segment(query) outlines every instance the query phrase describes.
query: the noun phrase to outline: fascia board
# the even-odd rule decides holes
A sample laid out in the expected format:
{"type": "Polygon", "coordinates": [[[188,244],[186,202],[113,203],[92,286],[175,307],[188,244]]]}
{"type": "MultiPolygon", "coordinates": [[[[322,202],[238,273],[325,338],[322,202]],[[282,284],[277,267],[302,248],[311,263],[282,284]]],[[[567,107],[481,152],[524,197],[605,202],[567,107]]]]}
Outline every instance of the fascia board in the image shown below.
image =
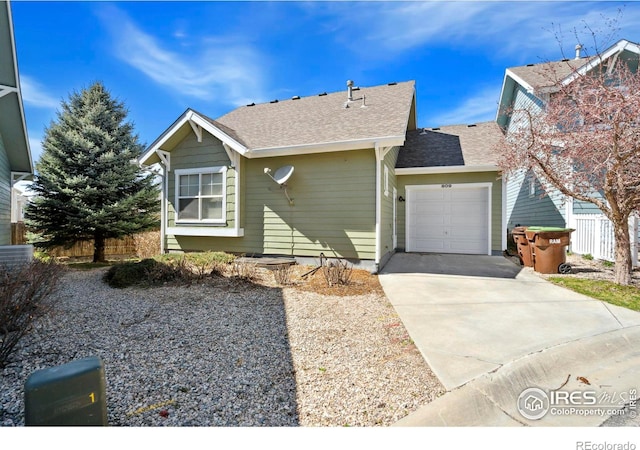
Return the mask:
{"type": "Polygon", "coordinates": [[[396,175],[426,175],[433,174],[456,173],[490,172],[495,172],[500,171],[499,167],[495,165],[480,165],[476,166],[449,166],[427,167],[397,168],[395,170],[396,175]]]}
{"type": "Polygon", "coordinates": [[[280,156],[287,156],[331,152],[367,149],[373,149],[377,145],[381,147],[387,147],[400,146],[404,145],[405,135],[400,136],[396,136],[373,138],[369,138],[335,142],[306,144],[292,146],[252,149],[244,155],[249,158],[260,158],[280,156]]]}
{"type": "Polygon", "coordinates": [[[152,145],[139,159],[140,163],[143,164],[154,155],[157,150],[161,150],[163,146],[173,135],[176,131],[180,129],[191,121],[199,125],[208,132],[228,145],[235,150],[242,154],[247,153],[247,149],[209,122],[191,110],[187,110],[159,139],[155,141],[152,145]]]}

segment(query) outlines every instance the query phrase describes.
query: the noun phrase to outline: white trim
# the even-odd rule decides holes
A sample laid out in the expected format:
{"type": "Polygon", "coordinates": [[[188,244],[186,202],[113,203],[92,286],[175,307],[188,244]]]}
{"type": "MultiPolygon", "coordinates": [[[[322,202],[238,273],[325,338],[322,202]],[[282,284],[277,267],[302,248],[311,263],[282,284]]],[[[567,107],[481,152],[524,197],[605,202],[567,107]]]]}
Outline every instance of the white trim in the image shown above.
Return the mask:
{"type": "Polygon", "coordinates": [[[375,258],[374,262],[377,269],[380,262],[381,232],[381,197],[380,193],[381,187],[381,158],[382,150],[378,143],[375,143],[374,147],[376,163],[375,168],[375,174],[376,178],[375,185],[375,258]]]}
{"type": "Polygon", "coordinates": [[[320,143],[303,144],[290,146],[252,149],[243,156],[250,158],[259,158],[279,156],[286,156],[344,151],[353,150],[371,149],[376,147],[389,149],[395,146],[403,146],[405,141],[405,135],[393,136],[373,138],[356,139],[352,140],[320,143]]]}
{"type": "Polygon", "coordinates": [[[501,181],[501,246],[502,250],[507,250],[507,207],[506,203],[507,191],[507,184],[504,178],[501,178],[500,183],[501,181]]]}
{"type": "Polygon", "coordinates": [[[192,119],[189,119],[188,122],[196,136],[197,142],[200,143],[202,142],[202,127],[194,122],[192,119]]]}
{"type": "Polygon", "coordinates": [[[149,149],[139,159],[140,163],[144,164],[146,160],[153,156],[157,150],[161,150],[168,140],[180,129],[188,123],[193,131],[196,132],[196,125],[202,128],[221,141],[240,153],[244,154],[248,152],[247,148],[235,140],[193,111],[189,109],[167,130],[163,134],[159,139],[155,141],[149,149]]]}
{"type": "Polygon", "coordinates": [[[10,4],[10,2],[5,2],[7,10],[8,24],[11,46],[13,66],[15,77],[15,87],[20,111],[21,121],[25,139],[25,144],[29,161],[29,167],[32,173],[34,170],[30,144],[26,123],[24,109],[18,64],[13,22],[10,4]]]}
{"type": "Polygon", "coordinates": [[[498,166],[494,165],[480,165],[478,166],[449,166],[427,167],[401,168],[396,168],[395,171],[396,175],[423,175],[434,174],[457,173],[487,172],[499,172],[500,170],[498,166]]]}
{"type": "Polygon", "coordinates": [[[167,227],[166,231],[167,235],[182,236],[191,236],[214,237],[244,237],[244,228],[233,228],[213,227],[195,226],[193,227],[167,227]]]}
{"type": "Polygon", "coordinates": [[[17,88],[12,87],[5,85],[0,85],[0,98],[6,95],[13,93],[19,94],[19,92],[17,88]]]}
{"type": "MultiPolygon", "coordinates": [[[[214,167],[199,168],[187,169],[178,169],[174,171],[175,181],[174,185],[175,203],[175,218],[174,220],[176,224],[226,224],[227,221],[226,216],[227,211],[226,207],[227,187],[227,166],[218,166],[214,167]],[[222,204],[222,217],[219,219],[179,219],[180,200],[179,191],[180,187],[179,178],[180,176],[189,175],[216,174],[218,173],[222,174],[222,192],[221,196],[222,204]]],[[[198,211],[200,216],[201,211],[199,206],[198,211]]],[[[197,198],[201,198],[199,193],[197,198]]],[[[199,178],[199,187],[201,186],[199,178]]]]}
{"type": "Polygon", "coordinates": [[[393,186],[393,197],[392,202],[393,200],[392,219],[392,250],[395,251],[397,247],[397,201],[398,195],[397,188],[393,186]]]}
{"type": "Polygon", "coordinates": [[[389,197],[389,169],[387,165],[385,163],[384,168],[384,195],[385,197],[389,197]]]}
{"type": "Polygon", "coordinates": [[[409,185],[405,186],[406,201],[405,218],[405,247],[407,252],[414,251],[411,247],[411,235],[410,231],[411,215],[411,210],[410,206],[414,192],[419,191],[434,190],[443,188],[443,184],[447,184],[448,189],[486,188],[487,188],[488,202],[487,220],[488,224],[487,247],[487,255],[492,255],[492,189],[493,183],[489,182],[481,182],[479,183],[463,183],[449,184],[445,183],[418,185],[409,185]]]}
{"type": "Polygon", "coordinates": [[[627,50],[640,55],[640,48],[638,45],[624,39],[622,39],[606,50],[600,55],[593,58],[584,65],[573,72],[562,81],[562,85],[565,86],[569,84],[579,76],[586,74],[587,72],[601,64],[612,56],[613,56],[623,51],[627,50]]]}
{"type": "Polygon", "coordinates": [[[524,88],[525,88],[527,92],[533,94],[535,90],[533,86],[532,86],[514,73],[509,69],[506,69],[506,76],[508,76],[518,84],[524,88]]]}

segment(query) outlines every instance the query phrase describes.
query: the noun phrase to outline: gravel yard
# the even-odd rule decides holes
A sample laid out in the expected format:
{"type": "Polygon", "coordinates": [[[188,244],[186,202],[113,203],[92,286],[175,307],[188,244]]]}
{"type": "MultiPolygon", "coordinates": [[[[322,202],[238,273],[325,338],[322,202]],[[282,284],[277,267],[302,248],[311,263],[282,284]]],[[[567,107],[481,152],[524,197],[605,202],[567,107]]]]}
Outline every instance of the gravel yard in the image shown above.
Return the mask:
{"type": "Polygon", "coordinates": [[[189,286],[113,289],[102,282],[105,269],[70,271],[64,276],[55,312],[20,344],[12,364],[0,372],[0,426],[24,425],[23,385],[29,375],[35,370],[94,355],[103,358],[106,374],[109,424],[116,426],[387,426],[444,393],[444,389],[414,346],[401,322],[379,287],[352,295],[330,295],[294,286],[278,287],[261,271],[263,282],[254,284],[221,277],[189,286]]]}

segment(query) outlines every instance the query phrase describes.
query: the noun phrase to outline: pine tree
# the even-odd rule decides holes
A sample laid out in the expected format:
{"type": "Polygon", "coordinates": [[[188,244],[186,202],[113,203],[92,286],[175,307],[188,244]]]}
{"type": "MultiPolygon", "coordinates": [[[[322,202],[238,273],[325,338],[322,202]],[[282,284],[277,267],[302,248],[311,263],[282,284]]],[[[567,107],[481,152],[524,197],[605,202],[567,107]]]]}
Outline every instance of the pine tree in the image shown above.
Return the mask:
{"type": "Polygon", "coordinates": [[[123,237],[158,226],[159,192],[152,174],[142,172],[131,160],[139,156],[143,148],[134,132],[132,123],[126,121],[127,111],[123,103],[113,99],[102,83],[98,82],[79,93],[73,92],[67,101],[62,101],[57,117],[45,131],[42,156],[36,165],[36,174],[32,189],[37,193],[32,204],[27,207],[25,217],[30,230],[41,237],[36,246],[46,248],[57,246],[70,246],[79,241],[94,241],[94,262],[105,261],[105,239],[123,237]]]}

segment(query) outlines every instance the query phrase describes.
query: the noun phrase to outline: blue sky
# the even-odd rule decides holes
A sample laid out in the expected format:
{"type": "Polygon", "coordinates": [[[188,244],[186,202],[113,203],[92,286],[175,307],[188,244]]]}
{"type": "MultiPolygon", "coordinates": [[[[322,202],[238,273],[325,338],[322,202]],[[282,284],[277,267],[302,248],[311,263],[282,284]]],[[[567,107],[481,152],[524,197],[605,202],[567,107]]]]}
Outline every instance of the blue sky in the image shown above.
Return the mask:
{"type": "Polygon", "coordinates": [[[493,120],[506,67],[574,56],[575,29],[590,55],[595,52],[594,41],[585,25],[595,32],[602,47],[620,38],[640,42],[640,4],[611,2],[323,2],[81,2],[43,2],[12,0],[12,10],[26,118],[34,161],[39,158],[45,127],[54,119],[61,100],[100,79],[113,95],[125,103],[142,143],[150,144],[188,107],[215,118],[243,104],[345,90],[347,78],[364,87],[396,81],[417,80],[418,125],[426,127],[493,120]],[[612,36],[607,21],[617,18],[619,9],[623,11],[612,36]]]}

